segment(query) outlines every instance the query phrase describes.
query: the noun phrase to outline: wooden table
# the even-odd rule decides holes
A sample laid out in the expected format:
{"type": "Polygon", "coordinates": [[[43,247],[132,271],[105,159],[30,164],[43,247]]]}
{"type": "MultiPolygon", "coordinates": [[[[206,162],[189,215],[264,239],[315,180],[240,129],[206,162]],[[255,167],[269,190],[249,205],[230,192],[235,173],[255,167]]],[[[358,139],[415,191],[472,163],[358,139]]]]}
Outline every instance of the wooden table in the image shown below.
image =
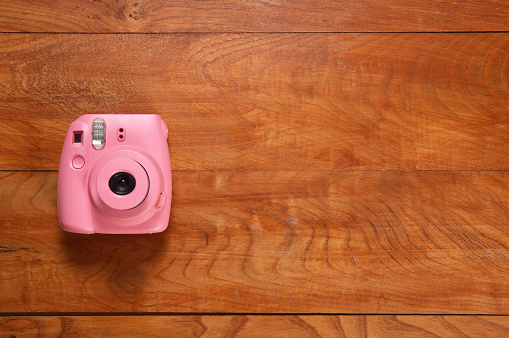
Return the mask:
{"type": "Polygon", "coordinates": [[[436,335],[503,336],[509,331],[509,239],[509,4],[504,0],[475,1],[381,0],[335,1],[281,0],[247,1],[3,0],[0,7],[0,336],[46,335],[233,336],[353,336],[436,335]],[[60,230],[56,206],[57,169],[64,136],[69,124],[80,115],[97,113],[158,113],[169,126],[174,192],[169,228],[163,233],[151,235],[77,235],[60,230]]]}

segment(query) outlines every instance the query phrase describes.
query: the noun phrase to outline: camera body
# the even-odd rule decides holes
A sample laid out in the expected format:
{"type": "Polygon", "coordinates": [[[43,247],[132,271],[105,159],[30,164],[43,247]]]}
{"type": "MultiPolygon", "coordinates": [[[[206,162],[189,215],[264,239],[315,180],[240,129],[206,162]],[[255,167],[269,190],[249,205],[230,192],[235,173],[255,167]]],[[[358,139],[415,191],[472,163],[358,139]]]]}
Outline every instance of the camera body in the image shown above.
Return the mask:
{"type": "Polygon", "coordinates": [[[170,160],[167,140],[168,136],[168,128],[159,115],[141,115],[94,114],[81,116],[70,125],[64,143],[59,166],[57,188],[57,198],[59,222],[64,230],[76,233],[136,234],[161,232],[167,228],[170,214],[172,189],[170,160]]]}

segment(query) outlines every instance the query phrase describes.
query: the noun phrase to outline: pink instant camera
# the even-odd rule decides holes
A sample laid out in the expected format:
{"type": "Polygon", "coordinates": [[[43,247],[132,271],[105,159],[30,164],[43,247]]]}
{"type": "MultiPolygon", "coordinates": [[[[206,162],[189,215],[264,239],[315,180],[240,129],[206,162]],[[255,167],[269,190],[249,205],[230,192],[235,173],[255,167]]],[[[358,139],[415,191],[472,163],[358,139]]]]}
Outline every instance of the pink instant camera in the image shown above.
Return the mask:
{"type": "Polygon", "coordinates": [[[83,115],[69,126],[62,152],[59,167],[57,189],[58,214],[61,227],[67,231],[77,233],[136,234],[161,232],[167,228],[169,220],[172,190],[170,160],[167,141],[168,128],[159,115],[83,115]]]}

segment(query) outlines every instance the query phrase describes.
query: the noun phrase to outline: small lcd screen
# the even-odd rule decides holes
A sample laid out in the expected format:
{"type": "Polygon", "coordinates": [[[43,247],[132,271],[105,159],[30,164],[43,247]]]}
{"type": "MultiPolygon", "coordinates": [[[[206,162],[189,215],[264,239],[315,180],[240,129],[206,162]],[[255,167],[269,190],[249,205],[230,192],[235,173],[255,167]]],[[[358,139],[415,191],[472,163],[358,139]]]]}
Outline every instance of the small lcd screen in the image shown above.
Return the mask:
{"type": "Polygon", "coordinates": [[[82,141],[82,134],[80,133],[75,133],[74,136],[74,143],[81,143],[82,141]]]}

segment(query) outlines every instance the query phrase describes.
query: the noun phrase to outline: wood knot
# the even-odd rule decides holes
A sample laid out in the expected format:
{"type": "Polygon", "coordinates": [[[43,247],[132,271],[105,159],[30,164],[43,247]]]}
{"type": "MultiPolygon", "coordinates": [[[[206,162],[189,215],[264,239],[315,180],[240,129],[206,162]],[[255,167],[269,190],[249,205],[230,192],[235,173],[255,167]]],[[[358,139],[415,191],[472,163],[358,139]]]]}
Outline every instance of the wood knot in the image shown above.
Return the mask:
{"type": "Polygon", "coordinates": [[[138,20],[140,18],[140,14],[138,10],[139,3],[137,2],[133,4],[131,8],[131,14],[130,12],[129,17],[135,20],[138,20]]]}

